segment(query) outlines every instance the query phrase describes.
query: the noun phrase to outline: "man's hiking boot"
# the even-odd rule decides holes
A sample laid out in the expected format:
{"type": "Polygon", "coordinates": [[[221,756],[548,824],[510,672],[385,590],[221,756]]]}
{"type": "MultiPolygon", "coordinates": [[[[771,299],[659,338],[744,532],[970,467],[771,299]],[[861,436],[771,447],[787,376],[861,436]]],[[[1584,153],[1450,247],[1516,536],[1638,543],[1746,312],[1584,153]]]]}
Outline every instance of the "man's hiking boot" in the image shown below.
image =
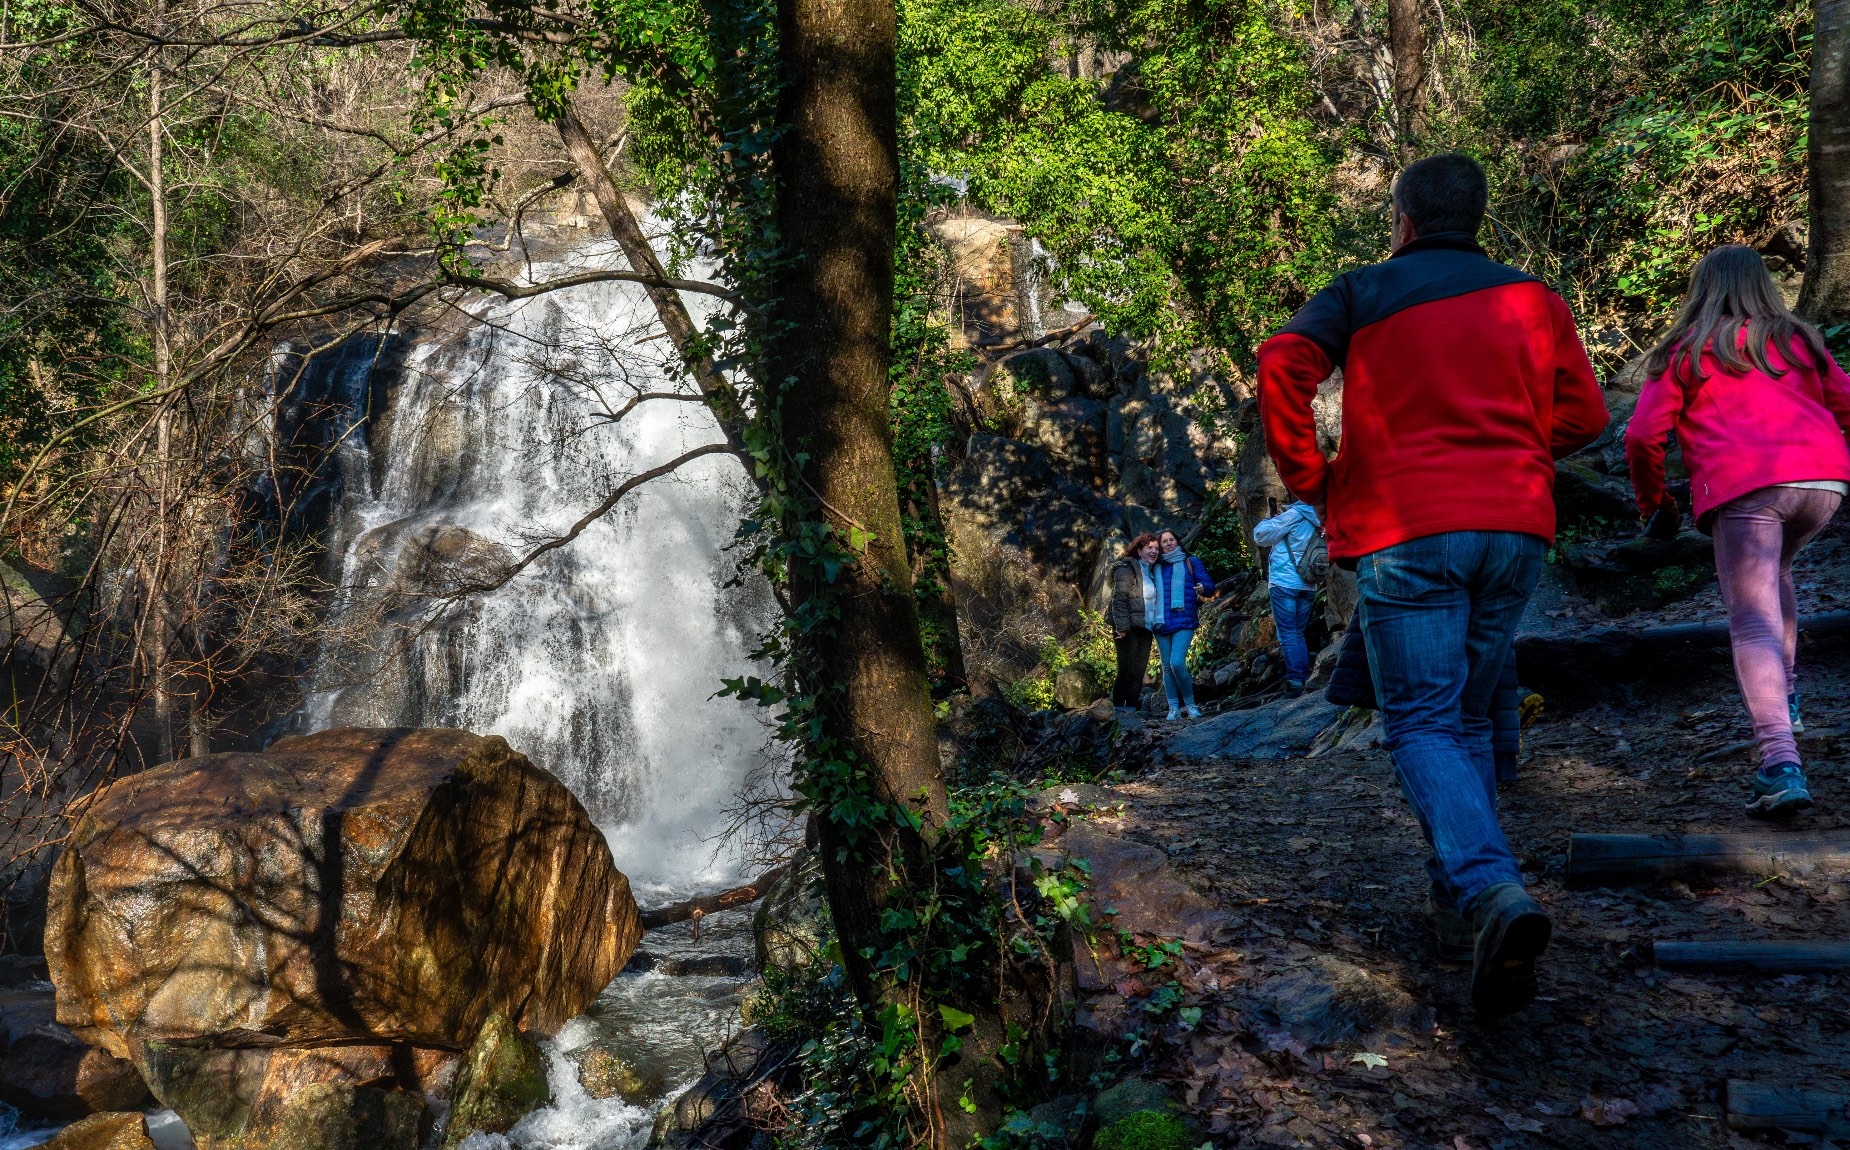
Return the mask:
{"type": "Polygon", "coordinates": [[[1537,994],[1536,961],[1551,939],[1552,925],[1545,911],[1517,882],[1508,882],[1492,885],[1472,900],[1469,915],[1476,932],[1470,990],[1472,1002],[1478,1013],[1489,1020],[1506,1016],[1529,1004],[1537,994]]]}
{"type": "Polygon", "coordinates": [[[1763,768],[1752,776],[1750,783],[1754,797],[1747,805],[1748,816],[1766,820],[1784,820],[1814,806],[1803,771],[1797,763],[1785,763],[1763,768]]]}
{"type": "Polygon", "coordinates": [[[1193,719],[1198,719],[1202,717],[1202,713],[1200,709],[1197,705],[1190,703],[1185,708],[1186,717],[1193,719]]]}
{"type": "Polygon", "coordinates": [[[1285,696],[1289,698],[1297,698],[1302,696],[1305,692],[1304,684],[1287,680],[1285,684],[1284,689],[1285,696]]]}
{"type": "Polygon", "coordinates": [[[1429,894],[1421,913],[1421,917],[1432,934],[1436,955],[1443,962],[1465,964],[1473,961],[1475,938],[1470,923],[1461,912],[1454,907],[1441,904],[1429,894]]]}
{"type": "Polygon", "coordinates": [[[1519,773],[1519,761],[1516,752],[1498,751],[1494,753],[1496,782],[1500,785],[1509,785],[1518,781],[1519,773]]]}
{"type": "Polygon", "coordinates": [[[1800,715],[1801,696],[1795,693],[1788,695],[1788,703],[1791,732],[1796,736],[1804,733],[1805,728],[1800,715]]]}

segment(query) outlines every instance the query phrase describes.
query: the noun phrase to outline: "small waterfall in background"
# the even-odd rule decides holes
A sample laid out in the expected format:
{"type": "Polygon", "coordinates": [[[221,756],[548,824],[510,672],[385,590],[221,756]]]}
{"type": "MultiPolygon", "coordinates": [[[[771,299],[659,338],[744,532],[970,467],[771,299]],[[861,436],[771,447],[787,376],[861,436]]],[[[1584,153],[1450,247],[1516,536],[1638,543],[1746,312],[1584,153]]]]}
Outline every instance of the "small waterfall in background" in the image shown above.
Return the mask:
{"type": "MultiPolygon", "coordinates": [[[[712,699],[721,679],[755,671],[748,655],[775,614],[771,594],[754,572],[732,587],[738,562],[728,551],[749,487],[731,456],[709,456],[633,492],[611,513],[501,587],[433,615],[429,593],[482,577],[567,529],[627,477],[722,436],[701,403],[644,401],[613,425],[608,417],[639,392],[668,390],[662,357],[672,354],[640,287],[605,283],[521,301],[472,299],[451,324],[348,350],[313,370],[343,377],[317,386],[371,412],[339,442],[340,497],[324,528],[340,587],[332,625],[293,730],[359,725],[450,726],[499,735],[571,787],[606,832],[617,862],[646,906],[729,885],[749,868],[749,844],[718,842],[749,773],[767,763],[770,731],[761,712],[737,701],[712,699]],[[389,357],[389,388],[372,385],[374,351],[389,357]]],[[[504,1135],[472,1135],[467,1150],[607,1150],[641,1145],[659,1103],[702,1071],[705,1053],[736,1026],[752,948],[750,908],[709,916],[696,940],[688,923],[648,933],[643,942],[658,969],[625,973],[549,1045],[555,1101],[504,1135]],[[592,1100],[577,1081],[574,1061],[595,1046],[617,1055],[648,1085],[645,1098],[592,1100]]],[[[530,268],[532,282],[621,261],[606,247],[586,246],[530,268]]]]}

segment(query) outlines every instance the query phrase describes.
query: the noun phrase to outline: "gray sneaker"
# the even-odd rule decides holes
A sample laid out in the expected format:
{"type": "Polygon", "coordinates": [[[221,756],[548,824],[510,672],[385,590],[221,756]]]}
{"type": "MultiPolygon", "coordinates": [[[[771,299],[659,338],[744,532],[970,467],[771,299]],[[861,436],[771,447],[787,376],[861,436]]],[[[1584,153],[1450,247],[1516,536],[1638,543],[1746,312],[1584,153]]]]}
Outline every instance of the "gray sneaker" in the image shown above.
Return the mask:
{"type": "Polygon", "coordinates": [[[1792,732],[1795,736],[1805,733],[1805,728],[1800,715],[1801,696],[1794,693],[1788,696],[1789,717],[1792,732]]]}
{"type": "Polygon", "coordinates": [[[1753,775],[1750,782],[1754,797],[1746,806],[1748,816],[1766,820],[1784,820],[1814,806],[1803,771],[1797,763],[1786,763],[1764,768],[1753,775]]]}
{"type": "Polygon", "coordinates": [[[1491,1020],[1511,1014],[1532,1002],[1537,993],[1536,962],[1550,940],[1553,926],[1544,909],[1516,882],[1505,882],[1491,886],[1471,900],[1470,917],[1476,931],[1470,991],[1473,1004],[1481,1016],[1491,1020]]]}
{"type": "Polygon", "coordinates": [[[1432,934],[1436,955],[1443,962],[1464,964],[1473,961],[1475,936],[1470,923],[1456,907],[1441,904],[1429,893],[1420,916],[1432,934]]]}

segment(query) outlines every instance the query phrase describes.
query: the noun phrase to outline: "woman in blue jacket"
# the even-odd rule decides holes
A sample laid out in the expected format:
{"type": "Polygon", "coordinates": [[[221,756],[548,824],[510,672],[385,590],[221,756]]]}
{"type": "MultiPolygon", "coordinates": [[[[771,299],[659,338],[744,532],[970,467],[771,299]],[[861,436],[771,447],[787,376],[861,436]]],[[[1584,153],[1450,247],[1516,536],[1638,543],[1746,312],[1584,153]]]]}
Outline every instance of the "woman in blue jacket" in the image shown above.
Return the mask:
{"type": "Polygon", "coordinates": [[[1174,721],[1184,713],[1191,718],[1201,718],[1201,712],[1195,704],[1192,677],[1187,666],[1187,653],[1198,624],[1198,610],[1200,599],[1215,594],[1215,584],[1201,561],[1186,554],[1173,530],[1163,530],[1158,538],[1163,553],[1153,572],[1156,589],[1158,623],[1153,626],[1163,672],[1163,682],[1169,706],[1167,718],[1174,721]]]}

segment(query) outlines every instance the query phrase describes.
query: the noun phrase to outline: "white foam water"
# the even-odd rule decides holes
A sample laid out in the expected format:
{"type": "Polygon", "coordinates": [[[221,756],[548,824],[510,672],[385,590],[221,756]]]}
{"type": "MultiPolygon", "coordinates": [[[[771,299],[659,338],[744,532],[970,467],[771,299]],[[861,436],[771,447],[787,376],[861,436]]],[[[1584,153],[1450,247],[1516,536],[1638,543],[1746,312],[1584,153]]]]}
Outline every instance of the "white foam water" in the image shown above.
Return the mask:
{"type": "MultiPolygon", "coordinates": [[[[729,588],[737,563],[728,551],[749,489],[736,458],[707,456],[636,490],[567,546],[547,553],[501,589],[475,597],[396,653],[337,645],[318,665],[304,712],[306,730],[345,725],[451,726],[499,735],[572,788],[607,832],[615,858],[644,902],[723,885],[742,870],[740,852],[715,843],[744,777],[767,754],[768,730],[745,705],[710,699],[722,678],[752,671],[748,653],[772,616],[771,596],[756,574],[729,588]]],[[[349,608],[406,579],[431,553],[514,556],[564,532],[626,477],[722,437],[712,414],[699,402],[644,401],[613,426],[604,416],[641,391],[669,391],[653,309],[638,286],[608,282],[521,301],[474,301],[466,330],[416,342],[377,437],[339,462],[349,481],[329,537],[342,541],[340,591],[349,608]]],[[[531,269],[535,281],[620,262],[608,248],[591,247],[531,269]]]]}

